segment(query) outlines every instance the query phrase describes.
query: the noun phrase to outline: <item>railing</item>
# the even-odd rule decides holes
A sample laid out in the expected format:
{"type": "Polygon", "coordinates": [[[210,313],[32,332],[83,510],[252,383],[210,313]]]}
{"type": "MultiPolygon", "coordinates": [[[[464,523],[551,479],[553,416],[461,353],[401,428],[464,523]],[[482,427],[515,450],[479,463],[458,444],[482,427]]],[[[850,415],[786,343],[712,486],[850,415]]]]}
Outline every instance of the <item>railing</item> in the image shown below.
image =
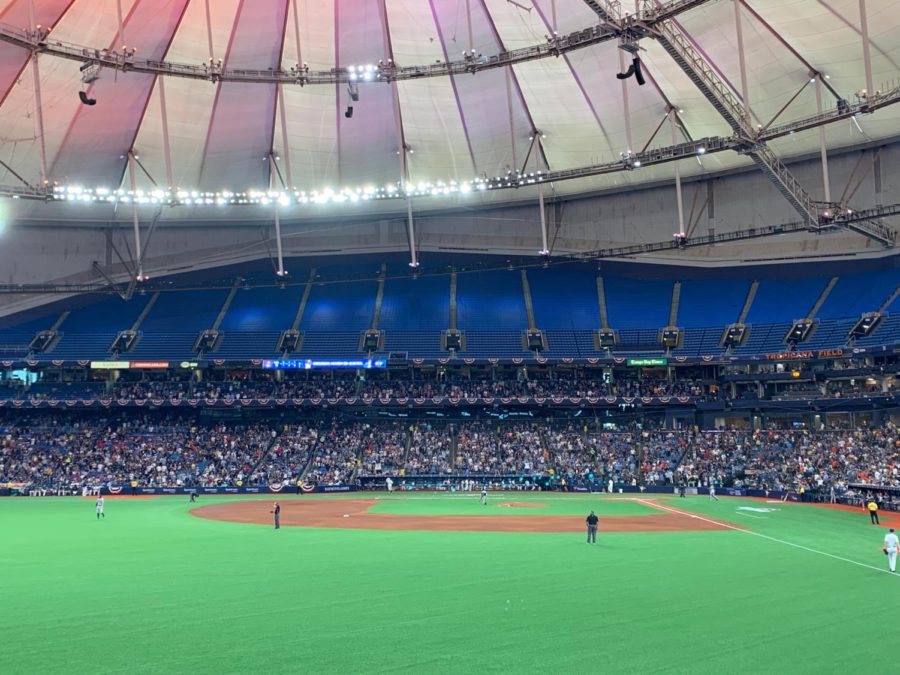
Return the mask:
{"type": "Polygon", "coordinates": [[[698,51],[694,48],[689,39],[673,22],[661,21],[655,24],[655,28],[658,32],[658,39],[664,48],[676,61],[681,60],[687,67],[687,74],[708,98],[714,99],[719,103],[720,111],[735,131],[748,134],[751,128],[749,117],[743,105],[698,51]]]}

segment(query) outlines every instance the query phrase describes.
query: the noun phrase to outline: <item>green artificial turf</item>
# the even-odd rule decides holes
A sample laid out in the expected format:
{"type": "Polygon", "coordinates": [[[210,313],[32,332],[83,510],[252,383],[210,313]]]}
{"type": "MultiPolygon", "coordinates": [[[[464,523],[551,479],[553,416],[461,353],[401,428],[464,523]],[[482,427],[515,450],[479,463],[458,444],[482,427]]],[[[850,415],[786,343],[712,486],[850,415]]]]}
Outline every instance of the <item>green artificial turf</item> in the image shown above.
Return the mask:
{"type": "MultiPolygon", "coordinates": [[[[0,673],[323,672],[793,672],[842,673],[868,670],[897,671],[895,649],[900,579],[882,572],[887,563],[878,549],[885,530],[869,525],[865,514],[747,500],[667,499],[660,503],[749,527],[755,534],[739,531],[602,535],[597,546],[586,546],[578,535],[459,532],[393,532],[284,528],[219,522],[191,517],[186,497],[152,499],[109,499],[105,521],[96,522],[92,499],[0,499],[0,673]],[[860,565],[788,545],[793,543],[854,561],[860,565]],[[741,508],[778,508],[770,513],[741,508]]],[[[403,513],[443,513],[457,506],[445,498],[404,502],[403,513]]],[[[598,511],[623,508],[622,503],[572,496],[573,517],[584,517],[583,507],[599,503],[598,511]]],[[[507,501],[538,499],[540,495],[508,495],[507,501]]],[[[534,513],[551,513],[561,495],[552,495],[551,506],[534,513]]],[[[234,499],[202,497],[203,504],[234,499]]]]}

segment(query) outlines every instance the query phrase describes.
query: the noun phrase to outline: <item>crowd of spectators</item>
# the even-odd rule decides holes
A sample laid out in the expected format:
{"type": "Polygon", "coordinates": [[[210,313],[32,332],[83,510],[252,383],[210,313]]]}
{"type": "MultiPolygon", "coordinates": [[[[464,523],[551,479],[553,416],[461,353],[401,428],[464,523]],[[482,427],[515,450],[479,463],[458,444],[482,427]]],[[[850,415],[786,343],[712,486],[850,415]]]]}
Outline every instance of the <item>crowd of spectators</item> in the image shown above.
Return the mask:
{"type": "Polygon", "coordinates": [[[296,482],[299,478],[311,459],[311,454],[318,436],[316,429],[307,425],[285,425],[275,440],[268,454],[255,470],[251,477],[250,482],[265,485],[278,483],[287,484],[296,482]]]}
{"type": "Polygon", "coordinates": [[[555,472],[561,480],[565,480],[568,485],[585,480],[591,480],[597,473],[597,456],[596,449],[589,444],[587,438],[587,425],[571,422],[562,426],[550,427],[546,430],[548,448],[552,455],[555,472]]]}
{"type": "Polygon", "coordinates": [[[890,423],[880,427],[830,430],[782,429],[702,431],[671,431],[656,429],[609,430],[581,420],[558,423],[478,421],[448,422],[351,422],[338,418],[324,418],[300,424],[237,424],[204,421],[196,412],[86,415],[71,411],[52,411],[22,415],[8,410],[0,419],[0,483],[51,485],[127,484],[134,481],[142,486],[210,486],[307,482],[330,485],[350,483],[362,476],[487,476],[546,477],[572,485],[589,481],[604,485],[610,478],[618,486],[688,485],[751,488],[774,491],[852,494],[850,484],[858,483],[900,487],[900,431],[890,423]]]}
{"type": "Polygon", "coordinates": [[[3,422],[0,428],[0,482],[70,485],[137,482],[143,486],[204,486],[233,485],[247,480],[254,465],[261,459],[276,433],[265,425],[231,426],[223,424],[201,425],[194,418],[179,416],[133,416],[110,419],[47,415],[13,422],[3,422]]]}
{"type": "Polygon", "coordinates": [[[371,426],[362,433],[361,458],[361,474],[369,476],[394,476],[403,472],[405,468],[404,458],[406,453],[408,437],[408,432],[403,424],[390,422],[371,426]]]}
{"type": "Polygon", "coordinates": [[[328,399],[353,397],[380,398],[522,398],[577,397],[582,398],[660,396],[688,396],[708,398],[716,395],[717,386],[693,380],[620,379],[614,382],[605,382],[598,378],[557,375],[552,377],[477,379],[450,378],[438,379],[385,379],[361,380],[345,375],[335,376],[317,375],[302,379],[253,379],[249,377],[233,377],[223,380],[192,381],[182,380],[148,380],[136,382],[120,382],[108,385],[101,382],[38,382],[29,386],[0,386],[0,397],[30,400],[64,399],[209,400],[284,399],[328,399]]]}
{"type": "Polygon", "coordinates": [[[714,484],[796,493],[833,493],[838,497],[847,493],[851,483],[900,487],[900,434],[894,425],[888,424],[878,428],[812,432],[805,430],[763,430],[751,432],[704,432],[697,435],[693,449],[678,469],[679,479],[703,486],[714,484]]]}
{"type": "Polygon", "coordinates": [[[447,425],[435,425],[425,422],[420,422],[411,428],[410,447],[405,466],[405,474],[410,475],[445,475],[451,473],[451,451],[452,447],[451,428],[447,425]]]}
{"type": "Polygon", "coordinates": [[[359,468],[359,450],[369,429],[369,425],[360,423],[341,424],[336,419],[327,430],[321,432],[316,442],[309,471],[306,476],[310,483],[325,485],[334,485],[352,483],[359,468]]]}

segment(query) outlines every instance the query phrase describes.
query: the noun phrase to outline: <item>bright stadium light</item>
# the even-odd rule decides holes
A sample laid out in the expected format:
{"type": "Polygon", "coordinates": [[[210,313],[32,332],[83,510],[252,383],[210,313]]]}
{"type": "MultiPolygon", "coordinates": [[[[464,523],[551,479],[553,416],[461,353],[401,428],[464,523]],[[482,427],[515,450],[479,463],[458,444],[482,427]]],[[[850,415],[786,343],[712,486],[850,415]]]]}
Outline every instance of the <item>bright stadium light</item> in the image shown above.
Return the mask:
{"type": "MultiPolygon", "coordinates": [[[[363,186],[336,189],[328,187],[309,191],[289,189],[279,191],[252,189],[241,191],[220,190],[215,192],[196,189],[178,188],[143,190],[132,190],[102,186],[93,188],[76,185],[47,185],[41,194],[47,201],[74,201],[86,204],[99,203],[135,203],[139,205],[154,205],[202,207],[207,206],[279,205],[285,207],[296,205],[319,205],[353,203],[413,197],[434,197],[469,194],[473,192],[526,186],[545,181],[548,177],[542,172],[508,171],[505,175],[492,177],[480,176],[467,180],[430,181],[426,180],[399,181],[378,186],[370,183],[363,186]]],[[[641,162],[623,152],[623,161],[629,169],[639,167],[641,162]]]]}

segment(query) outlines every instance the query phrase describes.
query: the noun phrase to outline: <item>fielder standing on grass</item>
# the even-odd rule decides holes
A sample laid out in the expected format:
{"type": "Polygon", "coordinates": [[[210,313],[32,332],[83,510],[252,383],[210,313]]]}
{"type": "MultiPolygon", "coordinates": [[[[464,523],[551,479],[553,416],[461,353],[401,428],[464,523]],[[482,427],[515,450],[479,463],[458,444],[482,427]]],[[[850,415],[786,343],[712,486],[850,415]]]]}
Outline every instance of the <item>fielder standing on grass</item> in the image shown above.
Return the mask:
{"type": "Polygon", "coordinates": [[[101,494],[96,501],[96,516],[98,520],[105,517],[104,508],[105,502],[104,498],[101,494]]]}
{"type": "Polygon", "coordinates": [[[883,552],[887,555],[890,572],[894,573],[896,569],[896,563],[898,548],[900,548],[900,540],[892,527],[884,539],[883,552]]]}
{"type": "Polygon", "coordinates": [[[716,495],[715,486],[711,483],[709,486],[709,496],[710,500],[720,501],[716,495]]]}
{"type": "Polygon", "coordinates": [[[487,491],[486,487],[483,487],[481,493],[481,501],[482,505],[487,505],[487,491]]]}
{"type": "Polygon", "coordinates": [[[596,544],[596,537],[599,519],[593,510],[592,510],[586,519],[587,527],[587,544],[596,544]]]}

